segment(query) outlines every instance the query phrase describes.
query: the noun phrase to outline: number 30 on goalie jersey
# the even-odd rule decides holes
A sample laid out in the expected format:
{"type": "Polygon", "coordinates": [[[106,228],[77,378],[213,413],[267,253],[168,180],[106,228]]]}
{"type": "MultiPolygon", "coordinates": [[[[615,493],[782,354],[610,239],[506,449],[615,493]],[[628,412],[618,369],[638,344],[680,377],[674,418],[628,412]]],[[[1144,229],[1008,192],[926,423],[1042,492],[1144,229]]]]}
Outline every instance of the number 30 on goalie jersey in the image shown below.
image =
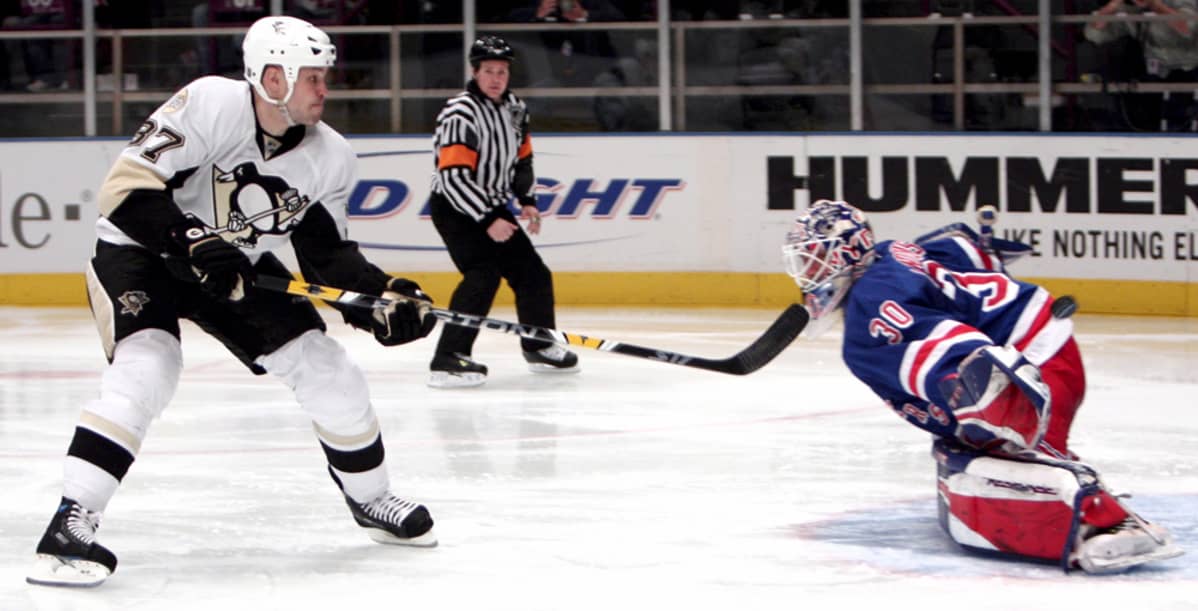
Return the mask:
{"type": "Polygon", "coordinates": [[[844,357],[850,370],[911,423],[938,435],[953,436],[956,424],[937,382],[955,373],[961,361],[980,348],[991,345],[1019,345],[1030,340],[1044,323],[1049,297],[1043,289],[1014,279],[1005,273],[1001,260],[981,250],[974,241],[959,237],[950,237],[919,244],[895,241],[878,244],[876,261],[853,287],[845,308],[844,357]]]}

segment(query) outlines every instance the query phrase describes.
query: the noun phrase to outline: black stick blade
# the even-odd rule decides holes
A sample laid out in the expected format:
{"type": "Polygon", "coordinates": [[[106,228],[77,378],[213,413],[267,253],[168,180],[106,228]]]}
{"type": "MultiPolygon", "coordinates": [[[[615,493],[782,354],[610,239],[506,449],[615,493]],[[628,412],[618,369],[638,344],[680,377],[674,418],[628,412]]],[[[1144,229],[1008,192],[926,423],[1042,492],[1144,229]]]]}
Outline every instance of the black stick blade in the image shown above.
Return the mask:
{"type": "Polygon", "coordinates": [[[800,305],[792,304],[774,321],[769,328],[750,345],[735,355],[724,359],[710,359],[619,342],[609,342],[599,349],[616,353],[711,371],[734,375],[745,375],[757,371],[775,358],[793,342],[807,325],[809,318],[807,310],[800,305]]]}
{"type": "Polygon", "coordinates": [[[743,375],[756,371],[770,362],[789,346],[803,330],[809,321],[809,314],[805,308],[797,304],[791,304],[760,337],[749,346],[729,360],[735,363],[727,373],[743,375]]]}

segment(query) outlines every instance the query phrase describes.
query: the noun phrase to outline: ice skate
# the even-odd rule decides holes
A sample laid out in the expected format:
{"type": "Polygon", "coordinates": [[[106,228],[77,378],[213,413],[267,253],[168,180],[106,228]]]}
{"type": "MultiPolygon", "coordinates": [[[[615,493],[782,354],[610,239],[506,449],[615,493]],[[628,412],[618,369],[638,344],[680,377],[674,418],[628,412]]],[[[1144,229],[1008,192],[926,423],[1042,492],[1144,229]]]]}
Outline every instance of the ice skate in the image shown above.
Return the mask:
{"type": "Polygon", "coordinates": [[[29,584],[72,587],[94,587],[104,582],[116,568],[117,560],[115,554],[95,541],[95,532],[98,528],[101,514],[87,510],[75,501],[64,497],[37,547],[37,557],[26,579],[29,584]]]}
{"type": "Polygon", "coordinates": [[[1083,538],[1074,554],[1073,562],[1087,573],[1098,574],[1119,572],[1144,563],[1176,557],[1184,553],[1182,549],[1174,543],[1170,534],[1164,528],[1129,517],[1121,523],[1111,528],[1081,533],[1083,538]]]}
{"type": "Polygon", "coordinates": [[[436,547],[437,540],[432,528],[434,523],[427,509],[422,505],[401,499],[387,491],[379,497],[367,503],[358,503],[347,495],[346,501],[356,522],[367,531],[369,537],[379,543],[415,546],[420,547],[436,547]]]}
{"type": "Polygon", "coordinates": [[[572,352],[557,344],[534,351],[523,351],[523,357],[529,365],[530,371],[537,373],[573,373],[579,371],[577,356],[572,352]]]}
{"type": "Polygon", "coordinates": [[[485,383],[488,371],[486,366],[471,359],[470,355],[464,355],[460,353],[437,353],[430,364],[430,375],[426,385],[435,388],[459,388],[479,386],[485,383]]]}

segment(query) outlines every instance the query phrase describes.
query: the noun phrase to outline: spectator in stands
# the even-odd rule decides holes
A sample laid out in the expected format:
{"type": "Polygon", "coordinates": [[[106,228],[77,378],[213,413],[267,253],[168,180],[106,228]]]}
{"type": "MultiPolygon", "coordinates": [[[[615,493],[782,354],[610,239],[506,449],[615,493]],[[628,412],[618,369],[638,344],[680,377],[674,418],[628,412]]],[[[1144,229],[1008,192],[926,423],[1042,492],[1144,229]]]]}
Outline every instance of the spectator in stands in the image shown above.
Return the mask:
{"type": "Polygon", "coordinates": [[[519,7],[511,11],[510,21],[561,21],[576,22],[599,21],[622,21],[625,17],[622,11],[608,0],[533,0],[532,3],[519,7]]]}
{"type": "Polygon", "coordinates": [[[691,0],[687,2],[671,2],[672,20],[679,21],[724,20],[736,20],[741,12],[740,3],[726,0],[691,0]]]}
{"type": "MultiPolygon", "coordinates": [[[[53,89],[65,89],[69,86],[66,80],[67,50],[67,41],[60,39],[24,39],[19,45],[28,78],[26,89],[32,93],[53,89]]],[[[4,16],[2,24],[4,29],[29,30],[65,29],[73,26],[72,20],[68,18],[68,12],[73,3],[69,3],[64,0],[21,0],[17,12],[4,16]]],[[[6,54],[13,52],[11,46],[6,54]]]]}
{"type": "Polygon", "coordinates": [[[283,13],[314,23],[318,23],[338,25],[344,16],[342,12],[342,6],[338,6],[337,0],[293,0],[283,13]]]}
{"type": "MultiPolygon", "coordinates": [[[[362,0],[366,25],[395,24],[462,23],[462,5],[461,1],[439,0],[362,0]]],[[[480,11],[479,18],[483,17],[480,11]]]]}
{"type": "MultiPolygon", "coordinates": [[[[1097,44],[1106,44],[1128,35],[1141,43],[1144,56],[1144,80],[1154,82],[1187,83],[1198,82],[1198,0],[1111,0],[1092,14],[1102,16],[1120,13],[1152,13],[1160,15],[1177,15],[1177,19],[1149,22],[1093,21],[1085,27],[1085,39],[1097,44]]],[[[1134,128],[1155,131],[1198,131],[1198,105],[1192,92],[1170,92],[1164,95],[1154,93],[1138,94],[1130,99],[1137,105],[1128,114],[1146,118],[1132,123],[1134,128]]]]}
{"type": "MultiPolygon", "coordinates": [[[[598,125],[605,131],[652,131],[658,129],[659,123],[656,98],[640,97],[617,94],[608,96],[595,96],[593,105],[598,125]]],[[[653,40],[641,38],[634,42],[634,56],[618,58],[610,69],[603,72],[595,79],[595,86],[601,88],[643,86],[658,86],[657,55],[653,40]]]]}
{"type": "Polygon", "coordinates": [[[244,27],[269,14],[266,0],[213,0],[197,4],[192,9],[192,26],[198,28],[230,26],[238,26],[236,35],[201,36],[197,38],[194,51],[188,50],[181,59],[184,64],[195,64],[192,76],[203,74],[218,74],[232,76],[240,72],[242,63],[241,56],[241,47],[244,36],[244,27]]]}
{"type": "Polygon", "coordinates": [[[614,5],[623,13],[625,19],[629,21],[643,21],[656,19],[656,0],[613,0],[614,5]]]}
{"type": "MultiPolygon", "coordinates": [[[[543,32],[540,37],[549,66],[548,73],[553,76],[549,85],[568,86],[590,85],[598,74],[607,68],[616,55],[608,32],[599,30],[582,30],[574,32],[558,31],[543,32]]],[[[551,22],[582,23],[626,20],[624,13],[609,0],[529,0],[509,12],[507,20],[513,22],[551,22]]],[[[521,52],[531,58],[532,53],[521,52]]]]}
{"type": "MultiPolygon", "coordinates": [[[[19,53],[10,49],[17,47],[16,41],[3,41],[0,45],[0,91],[12,90],[13,86],[10,58],[19,53]]],[[[18,0],[0,0],[0,21],[6,28],[10,18],[20,15],[20,4],[18,0]]]]}

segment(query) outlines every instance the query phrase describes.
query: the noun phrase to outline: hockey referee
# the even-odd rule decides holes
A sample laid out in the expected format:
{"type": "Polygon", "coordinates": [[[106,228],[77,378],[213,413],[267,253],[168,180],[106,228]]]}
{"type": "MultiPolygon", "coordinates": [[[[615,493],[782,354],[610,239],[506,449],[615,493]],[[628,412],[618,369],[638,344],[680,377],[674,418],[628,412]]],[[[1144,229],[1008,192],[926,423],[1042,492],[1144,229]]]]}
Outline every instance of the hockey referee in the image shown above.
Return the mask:
{"type": "MultiPolygon", "coordinates": [[[[464,91],[449,99],[438,116],[433,144],[435,165],[430,202],[432,219],[462,277],[448,307],[459,312],[487,316],[503,278],[515,293],[518,322],[548,328],[555,327],[554,297],[551,272],[536,251],[527,234],[539,234],[543,220],[531,193],[534,183],[533,161],[527,107],[508,87],[514,54],[508,43],[497,36],[482,36],[472,44],[469,59],[473,74],[464,91]],[[513,195],[519,204],[521,220],[527,221],[526,230],[520,226],[510,204],[513,195]]],[[[478,330],[446,325],[430,365],[429,387],[442,388],[477,386],[486,382],[487,366],[472,360],[472,349],[478,330]]],[[[522,354],[533,372],[578,372],[577,356],[560,345],[521,338],[522,354]]]]}

